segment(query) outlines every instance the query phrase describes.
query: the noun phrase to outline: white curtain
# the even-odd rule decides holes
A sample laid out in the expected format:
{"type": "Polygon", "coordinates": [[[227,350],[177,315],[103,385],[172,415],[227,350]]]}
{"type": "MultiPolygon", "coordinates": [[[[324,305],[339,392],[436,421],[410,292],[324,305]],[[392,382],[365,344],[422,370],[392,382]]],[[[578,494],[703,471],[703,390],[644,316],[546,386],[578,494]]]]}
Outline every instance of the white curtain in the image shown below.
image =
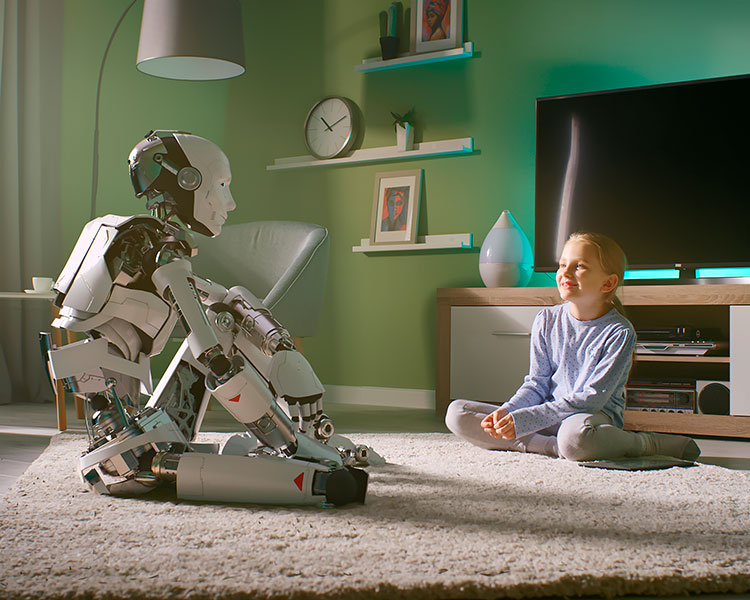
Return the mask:
{"type": "MultiPolygon", "coordinates": [[[[36,274],[56,278],[63,264],[60,224],[61,104],[62,52],[64,0],[0,0],[0,245],[0,291],[20,291],[31,286],[31,277],[36,274]]],[[[53,399],[52,391],[45,377],[37,335],[42,330],[50,331],[50,304],[40,300],[0,300],[0,402],[17,401],[44,401],[53,399]]]]}

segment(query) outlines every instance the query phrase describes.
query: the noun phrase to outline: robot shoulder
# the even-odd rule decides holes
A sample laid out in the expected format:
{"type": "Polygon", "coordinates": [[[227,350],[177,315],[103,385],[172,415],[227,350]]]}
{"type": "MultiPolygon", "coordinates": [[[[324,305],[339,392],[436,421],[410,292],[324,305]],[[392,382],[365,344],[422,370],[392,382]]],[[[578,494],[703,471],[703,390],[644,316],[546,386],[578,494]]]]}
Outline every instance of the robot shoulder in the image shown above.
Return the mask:
{"type": "Polygon", "coordinates": [[[114,215],[106,215],[91,221],[85,225],[73,250],[55,284],[54,288],[59,294],[66,295],[74,284],[75,280],[80,277],[95,278],[103,285],[106,278],[111,283],[123,270],[130,276],[125,279],[132,280],[141,271],[144,255],[158,246],[161,238],[165,237],[163,232],[164,222],[149,215],[122,216],[114,215]]]}
{"type": "Polygon", "coordinates": [[[92,220],[85,225],[63,269],[55,282],[54,289],[59,293],[66,294],[85,261],[89,262],[96,259],[95,254],[102,256],[117,236],[118,228],[125,223],[133,218],[114,215],[107,215],[92,220]]]}

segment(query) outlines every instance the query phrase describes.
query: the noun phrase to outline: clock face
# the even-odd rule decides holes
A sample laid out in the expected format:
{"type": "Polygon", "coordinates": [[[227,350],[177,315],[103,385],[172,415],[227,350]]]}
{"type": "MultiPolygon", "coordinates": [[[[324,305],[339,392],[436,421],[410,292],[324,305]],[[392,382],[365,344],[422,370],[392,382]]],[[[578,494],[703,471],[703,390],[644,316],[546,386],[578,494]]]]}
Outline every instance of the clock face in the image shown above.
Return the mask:
{"type": "Polygon", "coordinates": [[[338,157],[348,152],[354,144],[357,134],[356,110],[354,105],[350,100],[339,97],[328,97],[319,101],[310,111],[305,122],[305,141],[308,148],[315,157],[322,159],[338,157]]]}

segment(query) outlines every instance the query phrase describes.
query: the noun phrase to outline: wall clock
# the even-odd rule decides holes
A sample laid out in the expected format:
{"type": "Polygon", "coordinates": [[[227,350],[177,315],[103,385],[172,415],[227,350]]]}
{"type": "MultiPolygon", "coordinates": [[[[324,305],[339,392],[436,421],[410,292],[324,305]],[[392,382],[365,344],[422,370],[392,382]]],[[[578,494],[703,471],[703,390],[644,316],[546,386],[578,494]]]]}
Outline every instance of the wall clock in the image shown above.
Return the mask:
{"type": "Polygon", "coordinates": [[[357,106],[349,99],[336,96],[322,98],[310,110],[305,120],[304,131],[305,142],[312,155],[320,159],[327,159],[339,157],[350,151],[359,135],[360,129],[357,106]]]}

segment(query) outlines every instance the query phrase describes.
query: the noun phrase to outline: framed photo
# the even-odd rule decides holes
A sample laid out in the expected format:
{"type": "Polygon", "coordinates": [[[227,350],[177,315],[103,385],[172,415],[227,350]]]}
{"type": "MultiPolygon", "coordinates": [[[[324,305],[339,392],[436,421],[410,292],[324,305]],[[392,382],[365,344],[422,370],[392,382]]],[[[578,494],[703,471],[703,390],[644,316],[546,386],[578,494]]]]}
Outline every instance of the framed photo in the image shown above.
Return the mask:
{"type": "Polygon", "coordinates": [[[463,44],[463,0],[414,0],[412,4],[411,17],[412,24],[411,53],[420,53],[457,48],[463,44]]]}
{"type": "Polygon", "coordinates": [[[421,192],[422,169],[415,170],[377,173],[375,179],[374,193],[370,239],[371,244],[407,244],[416,243],[418,217],[421,192]]]}

